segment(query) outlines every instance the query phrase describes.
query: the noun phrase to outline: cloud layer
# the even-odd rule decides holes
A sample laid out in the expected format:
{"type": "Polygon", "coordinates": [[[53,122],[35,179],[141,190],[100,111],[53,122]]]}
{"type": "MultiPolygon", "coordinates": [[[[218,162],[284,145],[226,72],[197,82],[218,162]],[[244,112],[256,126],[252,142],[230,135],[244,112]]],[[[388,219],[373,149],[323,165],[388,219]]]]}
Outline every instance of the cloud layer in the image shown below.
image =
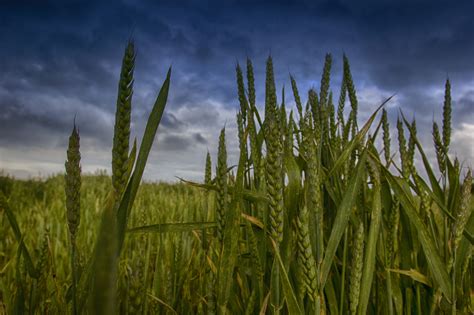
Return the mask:
{"type": "MultiPolygon", "coordinates": [[[[83,153],[83,168],[88,171],[110,167],[113,121],[121,59],[126,41],[133,36],[138,50],[135,74],[135,92],[133,98],[133,135],[141,135],[149,112],[168,67],[173,66],[172,80],[168,105],[146,173],[148,179],[173,180],[177,176],[200,179],[207,148],[215,157],[218,132],[225,124],[228,135],[231,160],[236,158],[235,119],[237,104],[235,80],[235,65],[249,57],[254,61],[259,104],[263,103],[264,63],[269,53],[273,56],[278,87],[289,86],[289,72],[296,77],[302,93],[310,87],[319,85],[324,53],[331,52],[334,58],[332,88],[338,94],[343,51],[349,56],[361,106],[361,119],[365,118],[385,97],[397,93],[388,108],[393,123],[400,108],[410,117],[416,117],[423,141],[430,146],[432,118],[440,120],[443,98],[444,81],[449,76],[452,83],[453,105],[453,151],[468,165],[473,166],[474,90],[473,36],[474,22],[469,13],[474,11],[473,1],[460,1],[449,5],[444,1],[366,1],[362,4],[345,1],[227,1],[184,1],[178,6],[174,1],[105,1],[84,5],[82,1],[41,1],[7,1],[0,12],[0,33],[2,40],[0,58],[0,168],[19,176],[44,175],[63,170],[66,142],[75,116],[80,127],[83,153]]],[[[292,98],[287,92],[287,102],[292,104],[292,98]]]]}

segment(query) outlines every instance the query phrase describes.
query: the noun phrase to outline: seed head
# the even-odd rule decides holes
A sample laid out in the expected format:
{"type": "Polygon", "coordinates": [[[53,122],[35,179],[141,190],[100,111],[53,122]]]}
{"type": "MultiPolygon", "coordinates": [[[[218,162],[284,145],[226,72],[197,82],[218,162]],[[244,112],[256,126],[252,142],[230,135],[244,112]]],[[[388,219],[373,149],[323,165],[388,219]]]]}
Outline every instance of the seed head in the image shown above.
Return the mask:
{"type": "Polygon", "coordinates": [[[317,296],[317,284],[316,263],[312,249],[309,231],[310,225],[309,217],[309,213],[306,205],[301,209],[297,219],[298,252],[298,256],[300,260],[303,271],[302,276],[307,289],[311,300],[314,301],[317,296]]]}
{"type": "Polygon", "coordinates": [[[296,82],[293,76],[290,76],[291,84],[293,92],[296,105],[300,118],[303,116],[303,109],[301,100],[299,94],[296,82]]]}
{"type": "Polygon", "coordinates": [[[118,88],[118,93],[116,109],[114,132],[112,155],[112,184],[119,197],[123,191],[128,179],[128,166],[130,133],[131,110],[131,106],[133,90],[133,75],[135,60],[135,54],[134,45],[131,40],[126,47],[123,59],[121,73],[118,88]]]}
{"type": "Polygon", "coordinates": [[[439,128],[436,122],[433,122],[433,130],[432,132],[434,144],[435,147],[437,160],[439,169],[442,174],[444,174],[446,169],[445,166],[446,161],[445,158],[444,146],[440,135],[439,128]]]}
{"type": "Polygon", "coordinates": [[[80,221],[80,200],[81,178],[81,170],[80,161],[81,157],[80,152],[80,139],[78,131],[75,125],[69,139],[69,143],[67,153],[67,159],[65,163],[65,167],[66,171],[65,180],[66,207],[67,211],[67,221],[70,233],[72,239],[75,239],[76,234],[80,221]]]}
{"type": "Polygon", "coordinates": [[[227,155],[225,139],[225,128],[223,128],[220,134],[219,140],[218,157],[216,172],[216,180],[217,192],[216,197],[217,201],[216,208],[216,214],[218,226],[217,231],[218,240],[223,241],[223,234],[225,223],[225,218],[227,210],[227,155]]]}
{"type": "Polygon", "coordinates": [[[395,197],[394,197],[392,202],[392,206],[390,210],[389,219],[388,230],[389,234],[387,238],[387,264],[389,268],[393,267],[394,260],[395,256],[398,237],[398,231],[400,216],[399,204],[399,200],[395,197]]]}
{"type": "Polygon", "coordinates": [[[390,161],[390,129],[388,120],[387,115],[387,111],[383,108],[382,115],[382,121],[383,137],[384,153],[386,164],[387,165],[389,165],[390,161]]]}
{"type": "Polygon", "coordinates": [[[337,113],[338,123],[340,127],[340,128],[342,134],[345,126],[344,119],[344,110],[346,97],[347,91],[347,85],[346,87],[344,76],[343,76],[341,84],[340,94],[338,102],[338,108],[337,113]]]}
{"type": "Polygon", "coordinates": [[[277,109],[277,105],[274,80],[273,75],[273,66],[270,56],[267,62],[266,93],[265,116],[265,138],[267,150],[266,165],[266,175],[267,191],[269,203],[271,230],[271,235],[277,243],[281,242],[283,238],[283,191],[282,170],[283,172],[282,155],[283,147],[281,141],[281,134],[280,125],[278,119],[279,115],[277,109]]]}
{"type": "Polygon", "coordinates": [[[445,96],[443,110],[443,141],[445,152],[449,152],[449,148],[451,133],[451,110],[452,112],[451,103],[451,87],[449,79],[446,80],[445,89],[445,96]]]}
{"type": "Polygon", "coordinates": [[[343,64],[344,64],[343,68],[345,85],[346,85],[347,89],[352,110],[351,112],[353,127],[352,126],[353,132],[353,134],[355,134],[355,130],[357,130],[357,122],[358,102],[356,92],[351,73],[350,68],[349,61],[346,55],[344,55],[343,58],[343,64]]]}
{"type": "Polygon", "coordinates": [[[240,64],[237,64],[236,69],[237,80],[238,92],[238,96],[240,105],[240,109],[242,113],[242,119],[245,120],[247,115],[246,115],[249,105],[246,97],[245,92],[244,84],[242,71],[239,65],[240,64]]]}
{"type": "Polygon", "coordinates": [[[248,98],[250,105],[251,109],[255,107],[255,98],[256,100],[255,91],[255,87],[254,78],[253,67],[250,59],[247,59],[247,72],[248,92],[248,98]]]}
{"type": "Polygon", "coordinates": [[[350,303],[350,308],[351,314],[356,314],[357,309],[359,302],[359,295],[362,273],[364,250],[364,227],[362,222],[358,226],[356,233],[354,241],[352,264],[350,279],[349,295],[350,303]]]}
{"type": "Polygon", "coordinates": [[[337,148],[337,143],[339,140],[337,137],[337,129],[335,113],[335,108],[333,102],[333,93],[331,92],[330,91],[328,103],[328,108],[330,135],[330,143],[336,142],[335,143],[335,144],[337,148]]]}
{"type": "Polygon", "coordinates": [[[406,140],[404,134],[403,124],[399,117],[397,120],[398,139],[399,145],[399,151],[402,169],[403,177],[408,178],[410,173],[406,145],[406,140]]]}
{"type": "Polygon", "coordinates": [[[244,163],[248,162],[247,161],[248,154],[247,147],[247,140],[245,132],[245,126],[243,118],[244,116],[242,112],[239,112],[237,115],[238,139],[239,137],[239,148],[241,152],[245,157],[244,163]]]}
{"type": "Polygon", "coordinates": [[[326,54],[322,77],[321,79],[320,96],[320,103],[322,107],[327,107],[329,89],[330,83],[330,74],[332,62],[332,58],[330,54],[326,54]]]}
{"type": "Polygon", "coordinates": [[[460,243],[464,229],[471,214],[473,210],[471,206],[471,193],[472,177],[470,169],[466,174],[461,190],[459,208],[457,212],[457,216],[453,226],[453,245],[454,251],[457,249],[460,243]]]}
{"type": "Polygon", "coordinates": [[[206,184],[210,184],[211,183],[212,175],[212,166],[211,157],[209,151],[208,151],[206,156],[205,173],[204,183],[206,184]]]}
{"type": "Polygon", "coordinates": [[[415,145],[416,143],[415,139],[417,134],[416,121],[414,118],[410,127],[409,126],[410,135],[408,143],[407,156],[407,166],[411,171],[414,166],[415,145]]]}

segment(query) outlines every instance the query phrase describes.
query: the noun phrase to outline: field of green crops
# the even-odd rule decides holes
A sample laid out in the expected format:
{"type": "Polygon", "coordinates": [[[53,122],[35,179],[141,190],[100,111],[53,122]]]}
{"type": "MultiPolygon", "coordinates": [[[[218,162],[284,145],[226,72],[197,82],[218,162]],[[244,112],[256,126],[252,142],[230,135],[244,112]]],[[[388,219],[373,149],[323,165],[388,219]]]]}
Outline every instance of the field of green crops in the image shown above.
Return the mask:
{"type": "Polygon", "coordinates": [[[135,49],[131,41],[125,50],[119,82],[112,155],[112,174],[81,174],[80,135],[76,126],[71,126],[65,174],[39,180],[22,181],[0,174],[0,314],[385,314],[474,314],[474,266],[473,262],[474,224],[471,170],[449,152],[451,133],[451,83],[446,81],[442,117],[436,117],[431,132],[434,150],[428,150],[418,141],[416,122],[407,120],[400,110],[395,133],[391,133],[384,101],[365,122],[358,119],[357,82],[353,82],[348,59],[343,55],[342,85],[336,88],[331,86],[332,56],[326,55],[320,86],[300,95],[296,80],[291,76],[291,91],[276,91],[271,57],[266,61],[265,104],[257,104],[252,62],[248,59],[244,68],[236,67],[236,95],[241,106],[236,117],[240,152],[237,165],[231,165],[227,159],[226,130],[220,132],[216,162],[203,152],[203,179],[200,183],[183,180],[178,184],[142,183],[142,177],[167,101],[169,88],[173,83],[170,69],[156,99],[140,144],[130,141],[135,49]],[[294,94],[294,104],[284,104],[284,92],[294,94]],[[427,152],[435,151],[437,163],[433,166],[427,152]]]}

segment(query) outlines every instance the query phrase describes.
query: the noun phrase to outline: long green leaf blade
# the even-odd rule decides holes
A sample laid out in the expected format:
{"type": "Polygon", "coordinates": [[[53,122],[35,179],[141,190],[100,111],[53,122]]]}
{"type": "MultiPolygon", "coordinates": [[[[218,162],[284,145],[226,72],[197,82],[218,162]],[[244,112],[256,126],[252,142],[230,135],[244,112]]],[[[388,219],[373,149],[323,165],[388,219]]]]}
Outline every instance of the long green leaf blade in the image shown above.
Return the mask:
{"type": "Polygon", "coordinates": [[[359,306],[358,313],[362,315],[366,314],[372,286],[373,279],[375,272],[375,265],[377,244],[382,217],[381,208],[381,193],[379,184],[374,184],[374,194],[372,204],[372,213],[368,239],[364,257],[364,263],[359,300],[359,306]]]}
{"type": "Polygon", "coordinates": [[[450,278],[446,270],[448,270],[439,255],[433,240],[429,237],[429,233],[418,213],[407,191],[400,183],[401,179],[397,179],[385,168],[381,165],[383,171],[392,188],[399,199],[403,209],[418,232],[418,236],[422,246],[426,259],[429,268],[432,276],[436,281],[444,295],[446,299],[451,300],[452,293],[452,288],[450,278]]]}
{"type": "Polygon", "coordinates": [[[359,161],[355,171],[351,178],[342,200],[337,210],[337,213],[327,245],[321,267],[320,282],[320,289],[324,288],[338,246],[349,220],[352,208],[355,201],[359,186],[362,180],[364,172],[364,167],[366,158],[366,154],[365,150],[359,161]]]}
{"type": "Polygon", "coordinates": [[[123,244],[129,213],[131,209],[137,193],[151,148],[167,102],[169,88],[170,84],[171,68],[168,71],[167,76],[161,88],[148,120],[142,140],[136,162],[134,171],[128,184],[119,206],[117,214],[118,220],[118,227],[117,225],[119,239],[118,250],[120,252],[123,244]]]}
{"type": "Polygon", "coordinates": [[[209,229],[217,227],[217,222],[186,222],[184,223],[165,223],[157,224],[142,226],[131,228],[126,231],[129,233],[166,233],[189,232],[204,229],[209,229]]]}

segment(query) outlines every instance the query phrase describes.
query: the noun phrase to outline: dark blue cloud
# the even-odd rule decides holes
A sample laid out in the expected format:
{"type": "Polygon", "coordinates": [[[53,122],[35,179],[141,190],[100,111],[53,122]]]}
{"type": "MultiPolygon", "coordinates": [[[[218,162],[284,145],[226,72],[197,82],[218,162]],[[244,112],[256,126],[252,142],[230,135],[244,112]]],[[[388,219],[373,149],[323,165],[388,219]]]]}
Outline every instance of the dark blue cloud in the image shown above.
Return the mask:
{"type": "MultiPolygon", "coordinates": [[[[254,61],[258,98],[262,103],[265,59],[269,54],[273,55],[278,87],[289,86],[288,74],[292,73],[297,79],[303,96],[310,86],[318,87],[325,52],[332,52],[334,57],[333,89],[338,94],[342,54],[347,53],[350,58],[356,86],[360,89],[375,87],[385,96],[397,93],[397,102],[407,111],[417,113],[422,125],[430,126],[433,115],[442,104],[442,98],[430,92],[442,88],[448,74],[453,84],[453,96],[458,99],[459,107],[454,109],[453,116],[456,122],[468,121],[473,117],[471,84],[474,80],[474,64],[470,61],[474,53],[474,18],[474,2],[462,0],[454,3],[445,1],[372,0],[368,1],[178,1],[134,1],[130,0],[90,2],[78,1],[15,1],[2,1],[0,12],[0,37],[3,45],[0,51],[0,146],[5,148],[22,145],[50,143],[60,147],[75,114],[82,126],[82,136],[93,140],[105,150],[111,143],[111,132],[120,62],[126,41],[133,36],[138,52],[135,72],[134,115],[134,132],[139,135],[168,67],[173,64],[173,76],[168,109],[163,121],[164,142],[163,149],[173,151],[208,144],[209,135],[202,134],[204,127],[216,133],[229,116],[221,111],[236,109],[235,65],[249,57],[254,61]]],[[[371,106],[360,111],[371,111],[371,106]]]]}

